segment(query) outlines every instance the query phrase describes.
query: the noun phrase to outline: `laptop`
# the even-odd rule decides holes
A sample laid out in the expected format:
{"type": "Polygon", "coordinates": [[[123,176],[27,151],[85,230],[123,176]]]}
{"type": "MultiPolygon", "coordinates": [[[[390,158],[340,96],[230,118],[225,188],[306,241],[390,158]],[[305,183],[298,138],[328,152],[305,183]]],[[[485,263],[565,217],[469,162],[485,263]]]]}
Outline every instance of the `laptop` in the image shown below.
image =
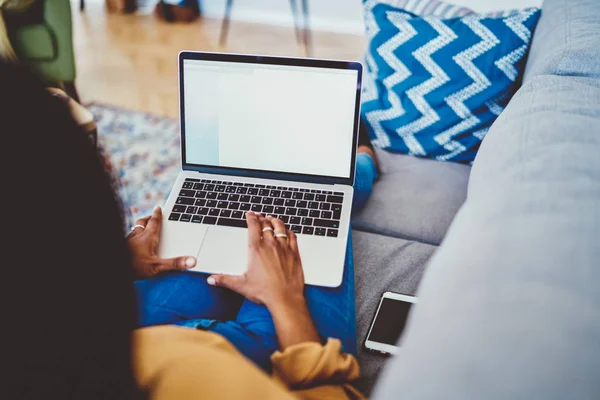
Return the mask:
{"type": "Polygon", "coordinates": [[[359,118],[362,66],[356,62],[183,51],[179,55],[181,149],[182,167],[163,210],[163,223],[159,251],[160,257],[197,256],[196,272],[240,275],[246,271],[248,238],[245,214],[250,210],[279,218],[297,235],[306,284],[337,288],[342,282],[352,203],[359,118]]]}

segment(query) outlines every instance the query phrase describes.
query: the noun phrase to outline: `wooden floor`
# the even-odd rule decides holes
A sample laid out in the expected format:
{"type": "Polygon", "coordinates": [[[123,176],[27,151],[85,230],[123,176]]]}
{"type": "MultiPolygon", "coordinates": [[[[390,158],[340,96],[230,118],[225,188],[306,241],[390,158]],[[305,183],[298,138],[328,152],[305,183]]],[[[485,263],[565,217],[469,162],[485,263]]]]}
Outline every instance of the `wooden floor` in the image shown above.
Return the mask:
{"type": "MultiPolygon", "coordinates": [[[[152,16],[107,14],[102,4],[90,3],[82,13],[73,6],[74,39],[78,73],[76,84],[83,102],[96,101],[172,117],[178,117],[177,54],[183,49],[216,51],[220,21],[205,19],[189,24],[168,24],[152,16]]],[[[232,21],[227,51],[245,53],[300,56],[301,52],[296,43],[293,28],[252,24],[232,21]]],[[[364,37],[324,32],[313,32],[314,57],[359,60],[366,44],[364,37]]]]}

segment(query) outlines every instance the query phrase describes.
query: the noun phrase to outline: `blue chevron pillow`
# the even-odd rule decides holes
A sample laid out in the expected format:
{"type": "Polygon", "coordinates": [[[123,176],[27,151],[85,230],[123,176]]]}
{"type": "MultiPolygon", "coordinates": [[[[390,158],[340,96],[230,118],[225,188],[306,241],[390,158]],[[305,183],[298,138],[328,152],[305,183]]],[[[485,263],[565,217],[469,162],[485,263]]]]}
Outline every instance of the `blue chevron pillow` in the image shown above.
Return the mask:
{"type": "Polygon", "coordinates": [[[463,8],[445,5],[439,1],[389,0],[369,0],[364,3],[367,33],[370,42],[366,56],[366,68],[363,84],[361,115],[374,145],[389,151],[454,162],[471,163],[487,131],[518,88],[532,34],[540,15],[541,10],[532,8],[523,10],[480,15],[463,8]],[[415,9],[400,8],[398,5],[416,4],[420,11],[434,10],[427,16],[418,16],[415,9]]]}

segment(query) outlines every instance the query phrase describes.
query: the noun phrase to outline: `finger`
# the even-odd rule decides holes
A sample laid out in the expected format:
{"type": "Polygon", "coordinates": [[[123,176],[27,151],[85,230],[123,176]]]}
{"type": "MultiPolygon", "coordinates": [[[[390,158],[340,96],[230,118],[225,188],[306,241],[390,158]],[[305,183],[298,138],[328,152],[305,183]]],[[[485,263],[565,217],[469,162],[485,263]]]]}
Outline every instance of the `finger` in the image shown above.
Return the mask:
{"type": "Polygon", "coordinates": [[[134,225],[138,225],[147,226],[149,219],[150,221],[151,216],[148,216],[141,218],[137,220],[136,221],[134,225]]]}
{"type": "Polygon", "coordinates": [[[242,294],[242,289],[245,278],[244,276],[237,276],[222,274],[215,274],[217,275],[212,275],[207,278],[207,282],[209,285],[227,288],[235,292],[242,294]]]}
{"type": "Polygon", "coordinates": [[[299,250],[297,240],[297,235],[293,232],[289,230],[287,232],[289,239],[288,243],[290,248],[294,253],[299,254],[299,250]]]}
{"type": "Polygon", "coordinates": [[[187,270],[193,268],[196,264],[196,258],[189,256],[185,256],[181,257],[178,257],[166,259],[159,259],[157,263],[153,265],[157,273],[161,272],[183,270],[187,270]]]}
{"type": "Polygon", "coordinates": [[[256,213],[250,211],[246,213],[246,219],[248,227],[248,244],[249,246],[257,244],[260,242],[262,235],[262,228],[256,213]]]}
{"type": "Polygon", "coordinates": [[[267,218],[260,218],[261,227],[261,231],[263,239],[264,240],[270,241],[274,240],[273,227],[269,219],[267,218]]]}
{"type": "Polygon", "coordinates": [[[276,218],[268,218],[272,225],[274,229],[274,234],[279,244],[283,246],[287,246],[288,244],[288,238],[284,237],[277,237],[279,233],[280,234],[286,234],[287,236],[287,230],[284,223],[280,220],[276,218]]]}
{"type": "Polygon", "coordinates": [[[161,208],[158,206],[154,208],[153,213],[150,218],[146,226],[146,230],[150,232],[155,233],[160,232],[161,227],[162,223],[162,212],[161,208]]]}

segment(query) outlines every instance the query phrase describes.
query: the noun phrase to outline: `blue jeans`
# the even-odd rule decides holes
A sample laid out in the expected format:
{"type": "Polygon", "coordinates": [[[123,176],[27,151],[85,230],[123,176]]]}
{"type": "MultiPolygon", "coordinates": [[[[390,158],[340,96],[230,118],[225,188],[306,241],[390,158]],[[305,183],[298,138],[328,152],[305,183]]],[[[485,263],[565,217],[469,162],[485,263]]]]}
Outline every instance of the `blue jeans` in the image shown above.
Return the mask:
{"type": "MultiPolygon", "coordinates": [[[[194,272],[173,272],[135,282],[139,308],[138,322],[141,327],[164,324],[170,324],[212,331],[221,335],[229,341],[242,353],[266,371],[271,369],[270,356],[279,348],[274,325],[268,309],[264,306],[256,304],[229,290],[208,285],[206,279],[208,275],[194,272]]],[[[308,307],[316,328],[323,340],[329,337],[340,339],[344,351],[355,354],[357,350],[354,281],[354,270],[351,238],[350,234],[348,241],[343,279],[341,285],[336,288],[327,288],[307,285],[305,292],[308,307]]],[[[373,163],[369,156],[361,154],[357,160],[357,169],[353,210],[364,205],[371,191],[376,174],[373,163]]]]}

